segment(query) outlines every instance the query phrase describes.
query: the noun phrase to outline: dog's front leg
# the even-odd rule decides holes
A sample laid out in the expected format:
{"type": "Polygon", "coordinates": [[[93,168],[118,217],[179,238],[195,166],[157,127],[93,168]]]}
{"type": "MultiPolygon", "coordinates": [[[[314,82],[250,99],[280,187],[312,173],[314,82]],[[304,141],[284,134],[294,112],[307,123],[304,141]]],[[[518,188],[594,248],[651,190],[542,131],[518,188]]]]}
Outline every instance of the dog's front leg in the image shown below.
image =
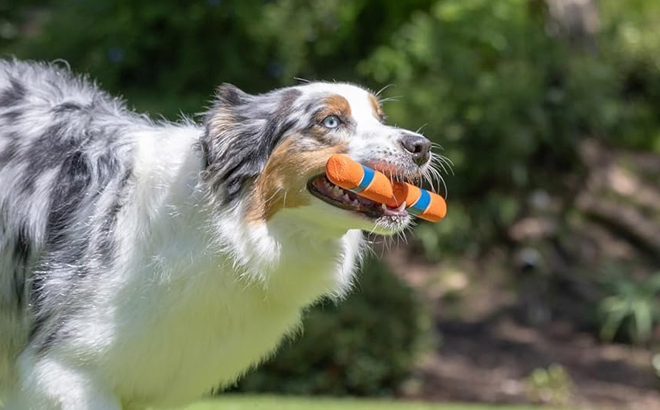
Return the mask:
{"type": "Polygon", "coordinates": [[[60,359],[47,356],[41,357],[24,354],[20,359],[18,365],[18,372],[19,376],[16,387],[9,397],[5,398],[5,410],[121,410],[122,406],[118,398],[108,390],[95,374],[93,370],[80,366],[73,366],[60,359]]]}

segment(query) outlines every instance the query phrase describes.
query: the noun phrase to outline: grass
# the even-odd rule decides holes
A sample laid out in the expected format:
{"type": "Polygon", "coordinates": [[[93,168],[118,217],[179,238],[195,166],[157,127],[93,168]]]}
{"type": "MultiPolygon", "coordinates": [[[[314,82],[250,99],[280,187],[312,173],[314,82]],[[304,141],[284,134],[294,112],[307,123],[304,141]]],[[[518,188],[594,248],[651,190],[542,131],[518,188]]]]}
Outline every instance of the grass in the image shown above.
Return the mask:
{"type": "Polygon", "coordinates": [[[229,395],[218,399],[199,403],[189,407],[184,410],[372,410],[496,410],[553,410],[545,407],[523,406],[501,406],[457,404],[438,404],[369,400],[347,399],[315,398],[289,397],[263,396],[247,396],[229,395]]]}
{"type": "MultiPolygon", "coordinates": [[[[402,402],[379,400],[343,399],[294,397],[234,395],[226,395],[219,399],[203,401],[186,408],[183,410],[373,410],[498,410],[559,410],[554,408],[531,406],[517,406],[477,404],[436,404],[416,402],[402,402]]],[[[0,410],[3,409],[1,400],[0,402],[0,410]]]]}

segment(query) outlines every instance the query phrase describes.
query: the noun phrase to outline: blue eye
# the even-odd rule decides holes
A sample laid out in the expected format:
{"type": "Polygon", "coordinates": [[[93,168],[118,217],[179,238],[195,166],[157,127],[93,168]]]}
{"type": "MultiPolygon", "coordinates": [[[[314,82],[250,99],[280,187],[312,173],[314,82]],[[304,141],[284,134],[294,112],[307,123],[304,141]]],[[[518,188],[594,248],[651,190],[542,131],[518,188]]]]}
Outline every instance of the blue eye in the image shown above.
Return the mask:
{"type": "Polygon", "coordinates": [[[323,126],[329,129],[334,129],[340,126],[340,121],[338,117],[334,115],[330,115],[323,120],[322,123],[323,126]]]}

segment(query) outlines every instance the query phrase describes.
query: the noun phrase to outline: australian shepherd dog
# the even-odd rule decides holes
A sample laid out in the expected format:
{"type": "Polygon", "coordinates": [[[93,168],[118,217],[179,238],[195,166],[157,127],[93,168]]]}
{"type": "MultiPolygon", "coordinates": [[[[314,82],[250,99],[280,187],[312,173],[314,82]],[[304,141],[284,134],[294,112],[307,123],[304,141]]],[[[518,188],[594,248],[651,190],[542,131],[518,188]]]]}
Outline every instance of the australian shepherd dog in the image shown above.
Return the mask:
{"type": "Polygon", "coordinates": [[[341,152],[392,177],[412,180],[431,172],[431,142],[418,133],[387,125],[377,97],[361,87],[343,83],[313,82],[252,96],[229,84],[221,85],[199,123],[185,119],[176,123],[154,121],[127,108],[124,103],[100,90],[94,83],[58,65],[0,60],[0,396],[7,410],[110,410],[173,406],[191,401],[219,386],[225,386],[272,353],[281,339],[298,328],[303,310],[323,296],[340,297],[349,291],[364,246],[363,231],[389,235],[403,231],[411,222],[404,209],[382,206],[332,185],[324,175],[324,166],[330,155],[341,152]]]}

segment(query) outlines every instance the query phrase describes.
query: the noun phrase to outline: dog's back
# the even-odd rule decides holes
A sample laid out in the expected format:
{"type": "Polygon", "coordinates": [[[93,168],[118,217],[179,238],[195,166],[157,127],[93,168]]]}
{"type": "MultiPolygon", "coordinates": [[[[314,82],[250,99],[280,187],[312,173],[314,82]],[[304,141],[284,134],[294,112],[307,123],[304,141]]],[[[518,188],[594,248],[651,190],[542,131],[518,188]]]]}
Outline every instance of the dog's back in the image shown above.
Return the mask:
{"type": "Polygon", "coordinates": [[[7,382],[12,361],[27,342],[47,343],[50,323],[57,318],[50,317],[48,306],[73,304],[68,299],[71,295],[64,286],[73,277],[83,278],[100,258],[112,251],[111,229],[113,210],[121,199],[121,191],[130,175],[125,158],[132,148],[121,138],[121,126],[105,127],[103,121],[125,111],[121,104],[113,100],[89,83],[71,75],[68,70],[47,65],[0,60],[0,330],[0,388],[7,382]],[[62,288],[47,295],[41,285],[44,272],[61,276],[62,288]],[[104,230],[90,231],[90,218],[104,218],[104,230]]]}

